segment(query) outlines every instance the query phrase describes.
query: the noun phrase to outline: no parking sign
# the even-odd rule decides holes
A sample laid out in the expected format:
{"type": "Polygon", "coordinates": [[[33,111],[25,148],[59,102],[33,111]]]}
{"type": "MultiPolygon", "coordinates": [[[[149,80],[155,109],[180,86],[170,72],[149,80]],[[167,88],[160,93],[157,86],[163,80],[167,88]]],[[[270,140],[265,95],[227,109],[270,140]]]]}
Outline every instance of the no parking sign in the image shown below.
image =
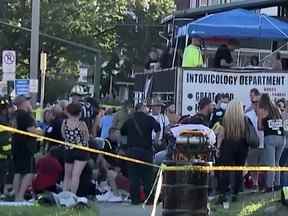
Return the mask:
{"type": "Polygon", "coordinates": [[[16,52],[12,50],[4,50],[2,54],[2,64],[3,76],[3,80],[15,80],[16,64],[16,52]]]}

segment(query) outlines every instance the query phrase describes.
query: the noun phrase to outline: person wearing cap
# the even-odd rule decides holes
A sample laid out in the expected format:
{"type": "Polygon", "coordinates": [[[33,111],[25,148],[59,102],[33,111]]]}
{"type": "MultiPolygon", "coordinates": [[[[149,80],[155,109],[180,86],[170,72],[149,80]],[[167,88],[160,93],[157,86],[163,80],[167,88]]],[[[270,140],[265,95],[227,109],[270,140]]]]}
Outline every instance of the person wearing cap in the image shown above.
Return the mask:
{"type": "Polygon", "coordinates": [[[210,116],[213,111],[213,107],[212,102],[209,98],[205,97],[201,99],[198,105],[199,109],[198,113],[197,113],[193,116],[188,116],[180,121],[181,124],[201,124],[207,127],[209,127],[210,120],[210,116]]]}
{"type": "Polygon", "coordinates": [[[160,135],[158,139],[156,139],[156,134],[157,133],[153,132],[152,137],[153,142],[156,148],[161,145],[164,137],[165,131],[165,130],[168,126],[170,123],[168,118],[167,115],[162,113],[162,106],[163,108],[165,104],[161,102],[159,98],[154,98],[152,99],[151,108],[151,116],[159,123],[161,128],[160,135]]]}
{"type": "Polygon", "coordinates": [[[91,132],[93,127],[94,121],[96,117],[96,110],[98,109],[98,105],[96,101],[93,100],[95,99],[88,97],[88,98],[84,100],[84,96],[85,97],[89,95],[85,90],[83,86],[77,85],[75,86],[74,86],[71,92],[71,95],[72,103],[79,103],[81,106],[81,115],[80,119],[85,122],[90,132],[91,132]]]}
{"type": "MultiPolygon", "coordinates": [[[[7,191],[6,192],[7,179],[7,174],[9,171],[9,164],[11,153],[11,138],[10,133],[0,128],[0,194],[3,193],[4,195],[7,191]]],[[[0,98],[0,124],[2,125],[9,126],[9,116],[8,112],[9,102],[8,100],[4,98],[0,98]]]]}
{"type": "MultiPolygon", "coordinates": [[[[33,138],[15,133],[12,136],[12,151],[14,166],[14,176],[13,187],[15,194],[15,201],[24,201],[24,195],[28,187],[31,185],[34,171],[35,171],[35,163],[34,156],[37,147],[35,138],[33,138]]],[[[42,135],[42,131],[36,127],[36,123],[33,117],[32,112],[32,106],[29,98],[22,95],[15,98],[14,103],[17,107],[12,123],[15,128],[19,130],[40,135],[42,135]]]]}

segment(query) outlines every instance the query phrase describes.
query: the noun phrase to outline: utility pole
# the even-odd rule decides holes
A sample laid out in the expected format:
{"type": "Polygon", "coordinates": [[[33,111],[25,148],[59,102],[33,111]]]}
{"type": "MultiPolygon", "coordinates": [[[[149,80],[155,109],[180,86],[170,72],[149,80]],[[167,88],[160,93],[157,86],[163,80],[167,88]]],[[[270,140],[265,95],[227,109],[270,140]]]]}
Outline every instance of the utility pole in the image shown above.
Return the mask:
{"type": "MultiPolygon", "coordinates": [[[[40,18],[40,0],[32,0],[32,25],[31,30],[32,28],[31,35],[31,39],[30,58],[30,79],[39,81],[38,80],[39,60],[39,38],[40,18]]],[[[33,92],[31,96],[32,96],[32,102],[34,106],[37,102],[37,98],[38,94],[39,93],[33,92]]]]}
{"type": "Polygon", "coordinates": [[[95,65],[94,78],[94,96],[98,101],[100,98],[100,88],[101,82],[100,84],[101,74],[101,62],[102,62],[100,58],[101,58],[99,51],[98,53],[96,53],[94,60],[95,65]]]}

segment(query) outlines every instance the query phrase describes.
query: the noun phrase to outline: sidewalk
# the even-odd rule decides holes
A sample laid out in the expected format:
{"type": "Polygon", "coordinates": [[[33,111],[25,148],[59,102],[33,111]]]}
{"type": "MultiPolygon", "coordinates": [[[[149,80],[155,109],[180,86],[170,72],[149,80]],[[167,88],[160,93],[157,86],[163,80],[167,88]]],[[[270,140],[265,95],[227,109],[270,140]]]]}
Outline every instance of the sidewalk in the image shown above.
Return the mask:
{"type": "MultiPolygon", "coordinates": [[[[133,206],[129,204],[125,203],[116,204],[102,203],[97,203],[97,206],[99,210],[100,214],[99,216],[116,216],[114,215],[121,216],[150,216],[152,210],[152,206],[146,206],[143,210],[143,208],[141,205],[137,206],[133,206]]],[[[156,216],[161,216],[161,205],[159,205],[157,209],[156,216]]]]}

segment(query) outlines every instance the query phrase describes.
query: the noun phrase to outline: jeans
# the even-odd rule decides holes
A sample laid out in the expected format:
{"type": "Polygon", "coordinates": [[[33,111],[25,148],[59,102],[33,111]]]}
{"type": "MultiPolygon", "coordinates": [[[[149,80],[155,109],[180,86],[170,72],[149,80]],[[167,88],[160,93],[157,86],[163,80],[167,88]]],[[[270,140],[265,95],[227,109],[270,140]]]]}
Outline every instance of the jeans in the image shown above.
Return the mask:
{"type": "MultiPolygon", "coordinates": [[[[279,166],[279,162],[283,151],[285,146],[284,143],[284,136],[270,135],[264,137],[264,145],[263,160],[263,164],[267,166],[279,166]]],[[[280,186],[280,173],[278,172],[267,172],[266,175],[266,186],[267,188],[271,188],[274,186],[280,186]]]]}
{"type": "Polygon", "coordinates": [[[168,159],[167,157],[168,151],[166,150],[162,150],[164,151],[161,151],[155,154],[154,159],[154,163],[158,165],[161,165],[164,161],[168,159]]]}

